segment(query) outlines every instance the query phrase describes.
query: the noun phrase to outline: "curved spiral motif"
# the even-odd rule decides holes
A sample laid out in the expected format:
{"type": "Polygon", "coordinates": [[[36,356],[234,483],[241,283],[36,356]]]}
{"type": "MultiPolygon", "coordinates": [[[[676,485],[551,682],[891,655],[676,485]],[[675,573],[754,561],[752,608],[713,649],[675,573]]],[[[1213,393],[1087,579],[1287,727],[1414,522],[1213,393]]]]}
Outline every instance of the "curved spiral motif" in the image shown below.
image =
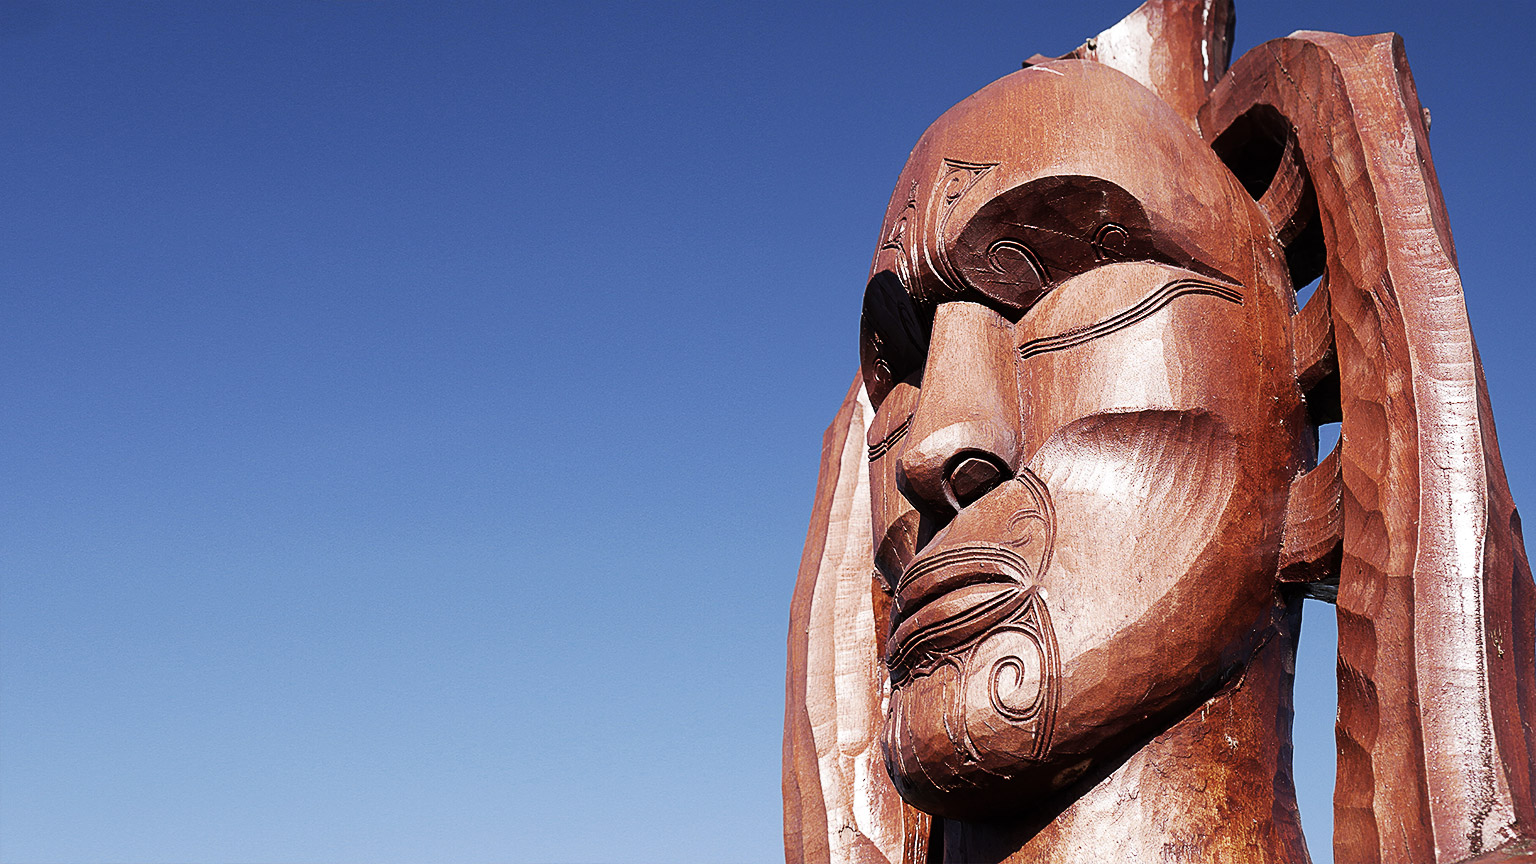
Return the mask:
{"type": "Polygon", "coordinates": [[[1090,244],[1097,260],[1103,261],[1117,259],[1123,255],[1130,244],[1130,235],[1127,229],[1123,226],[1114,222],[1107,222],[1097,230],[1090,244]]]}
{"type": "MultiPolygon", "coordinates": [[[[1044,694],[1044,653],[1037,641],[1027,634],[1020,633],[1017,643],[1028,643],[1029,647],[1019,653],[1006,655],[994,661],[990,670],[988,690],[991,704],[998,713],[1016,722],[1028,721],[1039,712],[1044,694]]],[[[1015,644],[1015,650],[1023,646],[1015,644]]]]}
{"type": "Polygon", "coordinates": [[[1032,250],[1019,240],[1004,237],[993,241],[988,247],[985,258],[988,266],[995,273],[1022,289],[1031,290],[1039,288],[1044,282],[1043,270],[1032,250]]]}

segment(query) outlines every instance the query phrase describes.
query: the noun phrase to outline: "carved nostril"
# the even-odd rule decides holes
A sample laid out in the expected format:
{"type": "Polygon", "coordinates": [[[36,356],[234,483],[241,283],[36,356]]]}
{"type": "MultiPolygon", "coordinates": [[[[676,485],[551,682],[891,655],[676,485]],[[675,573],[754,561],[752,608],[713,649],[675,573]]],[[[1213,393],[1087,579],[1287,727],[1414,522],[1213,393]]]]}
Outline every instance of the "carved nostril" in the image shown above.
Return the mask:
{"type": "Polygon", "coordinates": [[[1008,468],[996,459],[987,455],[972,452],[958,455],[947,473],[947,484],[957,510],[969,505],[1008,478],[1008,468]]]}

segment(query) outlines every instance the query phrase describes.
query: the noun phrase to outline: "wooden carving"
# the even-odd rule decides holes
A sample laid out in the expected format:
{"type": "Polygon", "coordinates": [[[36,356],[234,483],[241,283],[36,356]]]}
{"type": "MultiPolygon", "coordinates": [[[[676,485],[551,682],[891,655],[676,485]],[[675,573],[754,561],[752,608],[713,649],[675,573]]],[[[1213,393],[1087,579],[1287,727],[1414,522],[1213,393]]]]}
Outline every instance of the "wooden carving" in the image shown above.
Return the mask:
{"type": "Polygon", "coordinates": [[[1417,97],[1399,39],[1302,32],[1258,46],[1228,69],[1233,10],[1224,0],[1153,0],[1070,55],[1032,60],[950,109],[923,134],[899,178],[882,226],[863,306],[860,373],[825,439],[817,502],[792,604],[784,756],[785,851],[789,862],[1306,861],[1290,770],[1291,678],[1303,596],[1337,602],[1340,646],[1335,856],[1349,862],[1532,860],[1536,852],[1533,758],[1536,754],[1536,594],[1504,473],[1417,97]],[[1317,425],[1342,422],[1338,449],[1318,462],[1317,425]],[[1300,310],[1295,289],[1322,280],[1300,310]]]}

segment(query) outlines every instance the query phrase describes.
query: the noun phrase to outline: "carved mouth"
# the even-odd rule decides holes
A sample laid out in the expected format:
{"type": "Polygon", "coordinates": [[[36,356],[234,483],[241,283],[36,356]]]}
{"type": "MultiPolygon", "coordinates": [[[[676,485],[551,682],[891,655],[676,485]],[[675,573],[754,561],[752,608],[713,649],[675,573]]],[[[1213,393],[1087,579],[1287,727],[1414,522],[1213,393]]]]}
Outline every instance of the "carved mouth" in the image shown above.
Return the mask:
{"type": "Polygon", "coordinates": [[[886,661],[895,685],[930,668],[948,653],[982,635],[1014,614],[1028,600],[1027,582],[1031,569],[1022,557],[1008,548],[987,544],[975,544],[944,549],[915,560],[901,577],[892,614],[892,631],[886,661]]]}

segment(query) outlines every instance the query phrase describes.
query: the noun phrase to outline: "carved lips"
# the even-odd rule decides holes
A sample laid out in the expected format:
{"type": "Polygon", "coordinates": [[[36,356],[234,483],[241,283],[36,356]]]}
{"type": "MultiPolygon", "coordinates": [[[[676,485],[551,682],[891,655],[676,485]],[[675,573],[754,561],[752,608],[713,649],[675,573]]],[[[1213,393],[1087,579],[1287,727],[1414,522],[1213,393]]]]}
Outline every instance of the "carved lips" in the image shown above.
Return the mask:
{"type": "Polygon", "coordinates": [[[896,687],[915,674],[922,674],[1013,617],[1037,593],[1038,579],[1049,562],[1054,527],[1048,496],[1042,483],[1026,470],[965,510],[907,567],[897,586],[886,661],[896,687]]]}
{"type": "Polygon", "coordinates": [[[1016,554],[1005,548],[983,545],[969,545],[944,550],[917,560],[903,577],[892,621],[894,625],[887,662],[897,686],[912,674],[932,667],[946,654],[960,648],[1012,616],[1028,599],[1029,566],[1016,554]]]}
{"type": "Polygon", "coordinates": [[[1048,564],[1054,539],[1054,516],[1045,485],[1026,469],[965,508],[903,572],[897,586],[887,658],[893,688],[881,741],[893,780],[903,796],[925,811],[945,816],[977,815],[999,783],[1010,785],[1046,763],[1054,737],[1055,717],[1061,696],[1060,656],[1040,580],[1048,564]]]}

